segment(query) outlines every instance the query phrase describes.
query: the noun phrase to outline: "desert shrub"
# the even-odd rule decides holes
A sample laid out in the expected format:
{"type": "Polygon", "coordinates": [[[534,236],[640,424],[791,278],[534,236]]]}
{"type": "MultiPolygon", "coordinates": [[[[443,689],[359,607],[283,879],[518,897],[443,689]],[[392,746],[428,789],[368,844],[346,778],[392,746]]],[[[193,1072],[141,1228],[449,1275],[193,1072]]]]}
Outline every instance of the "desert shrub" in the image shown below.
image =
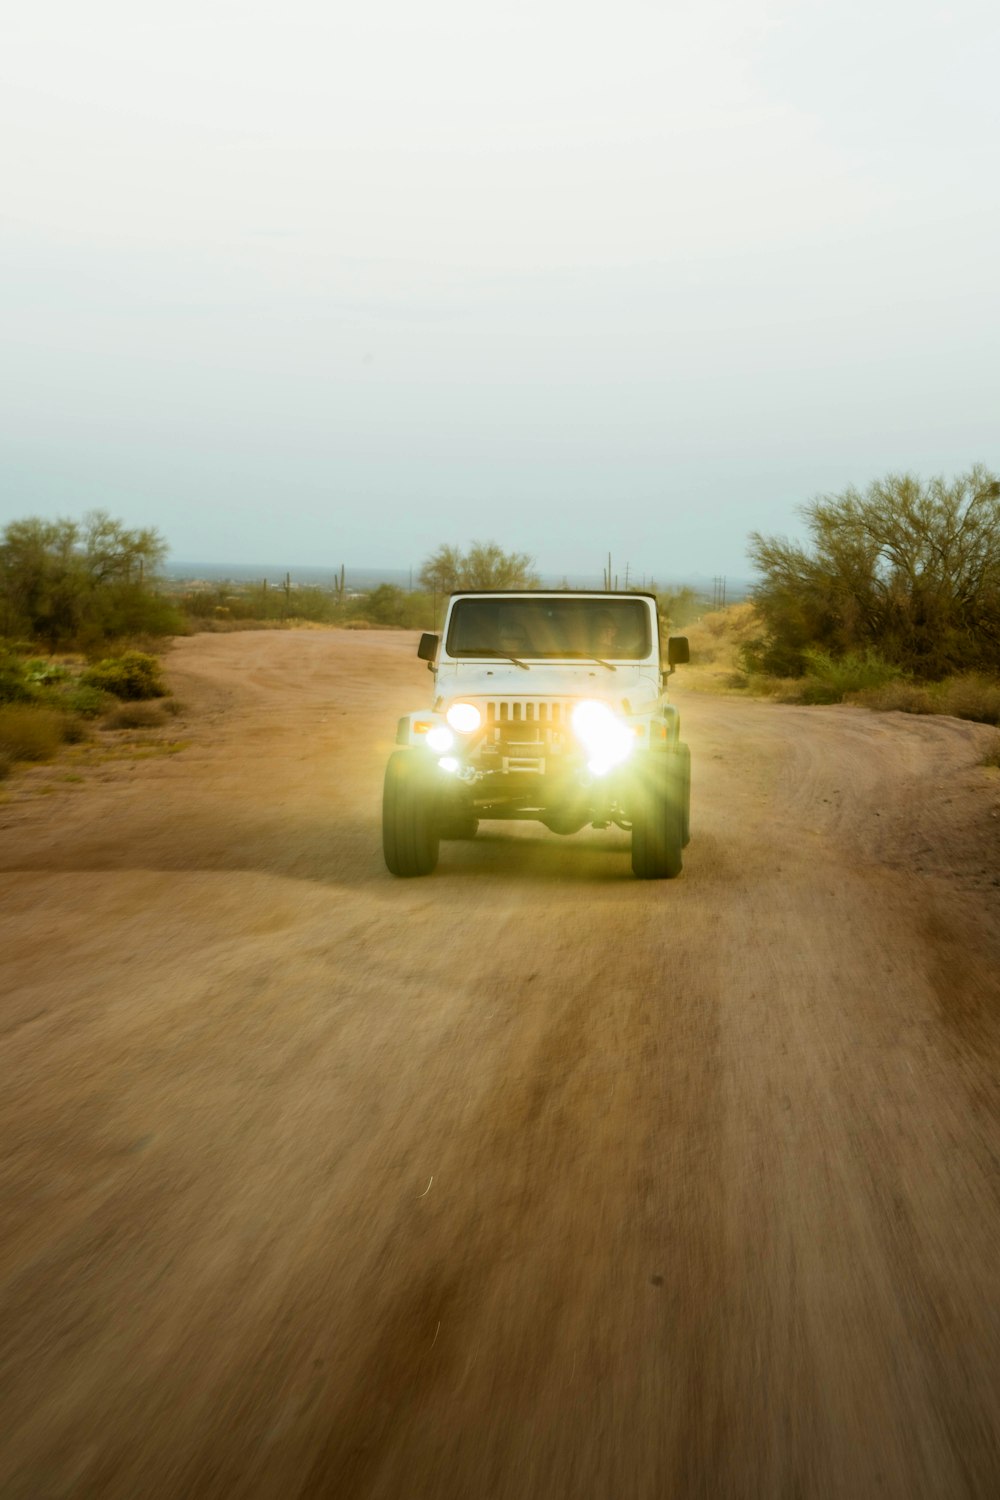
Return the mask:
{"type": "Polygon", "coordinates": [[[798,701],[805,703],[841,703],[847,696],[884,687],[904,675],[899,667],[881,657],[875,650],[869,648],[863,651],[850,651],[838,656],[816,649],[808,649],[803,654],[807,675],[802,682],[798,701]]]}
{"type": "Polygon", "coordinates": [[[107,658],[97,663],[82,674],[81,681],[84,685],[94,687],[113,694],[122,700],[140,700],[166,696],[167,690],[162,680],[160,664],[153,656],[137,651],[129,651],[116,658],[107,658]]]}
{"type": "Polygon", "coordinates": [[[987,749],[980,763],[985,767],[1000,769],[1000,737],[987,749]]]}
{"type": "Polygon", "coordinates": [[[940,684],[938,691],[938,711],[955,717],[1000,726],[1000,681],[973,672],[950,677],[940,684]]]}
{"type": "Polygon", "coordinates": [[[87,718],[94,718],[108,711],[116,700],[111,695],[97,687],[77,683],[59,694],[59,702],[68,712],[87,718]]]}
{"type": "Polygon", "coordinates": [[[38,696],[38,687],[27,674],[24,661],[10,652],[4,652],[0,657],[0,703],[29,703],[38,696]]]}
{"type": "Polygon", "coordinates": [[[46,688],[71,680],[73,674],[68,666],[63,663],[33,657],[23,662],[22,667],[26,680],[35,687],[46,688]]]}
{"type": "Polygon", "coordinates": [[[10,753],[6,750],[0,749],[0,781],[8,776],[13,768],[14,760],[10,753]]]}
{"type": "Polygon", "coordinates": [[[796,681],[795,686],[782,695],[782,701],[812,706],[831,705],[843,702],[843,693],[832,683],[819,678],[806,677],[796,681]]]}
{"type": "Polygon", "coordinates": [[[65,738],[65,716],[57,711],[28,704],[8,704],[0,708],[0,753],[5,753],[13,760],[38,761],[52,758],[65,738]]]}
{"type": "Polygon", "coordinates": [[[899,679],[880,687],[862,690],[858,695],[858,701],[864,706],[876,711],[898,711],[916,714],[934,714],[937,710],[934,696],[927,687],[905,679],[899,679]]]}
{"type": "Polygon", "coordinates": [[[161,727],[165,721],[165,715],[159,704],[138,701],[121,704],[112,710],[102,722],[102,729],[127,729],[161,727]]]}

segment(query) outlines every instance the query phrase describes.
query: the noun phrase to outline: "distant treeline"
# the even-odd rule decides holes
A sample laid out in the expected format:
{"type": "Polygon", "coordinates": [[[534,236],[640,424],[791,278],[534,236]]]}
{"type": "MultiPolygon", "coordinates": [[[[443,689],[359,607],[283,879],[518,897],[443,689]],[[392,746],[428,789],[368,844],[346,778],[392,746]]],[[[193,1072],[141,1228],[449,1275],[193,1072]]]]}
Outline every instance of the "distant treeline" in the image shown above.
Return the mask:
{"type": "MultiPolygon", "coordinates": [[[[748,547],[760,579],[753,589],[754,630],[742,646],[745,670],[785,678],[808,673],[819,652],[831,661],[864,658],[869,667],[932,682],[959,671],[1000,672],[1000,480],[980,465],[951,482],[898,475],[802,506],[809,539],[804,544],[753,532],[748,547]]],[[[235,628],[252,621],[280,624],[293,621],[430,629],[439,626],[448,594],[456,588],[529,588],[541,586],[532,558],[489,541],[473,541],[465,550],[442,543],[420,567],[416,591],[385,580],[361,593],[349,589],[343,568],[327,587],[294,582],[288,573],[281,583],[220,581],[172,587],[160,576],[167,546],[155,529],[131,530],[99,510],[78,522],[31,519],[10,523],[0,536],[0,637],[95,654],[107,641],[178,634],[198,628],[235,628]]],[[[669,626],[680,629],[711,607],[710,601],[689,586],[656,590],[669,626]]]]}
{"type": "MultiPolygon", "coordinates": [[[[288,572],[281,582],[223,580],[173,583],[161,575],[166,543],[153,529],[131,530],[104,512],[91,512],[81,523],[30,518],[7,525],[0,540],[0,638],[29,645],[43,643],[51,651],[71,649],[94,655],[112,641],[190,633],[192,629],[228,629],[255,622],[278,624],[299,621],[336,625],[367,625],[428,630],[440,626],[448,594],[455,588],[537,588],[539,581],[526,554],[506,552],[494,542],[474,542],[466,552],[442,545],[422,565],[416,591],[383,581],[363,592],[349,589],[344,568],[325,586],[297,583],[288,572]]],[[[683,588],[662,596],[663,610],[679,625],[704,607],[692,588],[683,588]]]]}

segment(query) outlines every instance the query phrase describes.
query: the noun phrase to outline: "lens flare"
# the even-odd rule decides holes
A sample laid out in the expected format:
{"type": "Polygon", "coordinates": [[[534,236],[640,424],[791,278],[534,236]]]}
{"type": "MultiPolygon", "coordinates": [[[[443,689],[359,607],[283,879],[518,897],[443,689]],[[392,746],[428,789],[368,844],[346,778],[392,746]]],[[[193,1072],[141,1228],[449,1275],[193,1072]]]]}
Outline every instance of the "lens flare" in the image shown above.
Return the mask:
{"type": "Polygon", "coordinates": [[[603,776],[627,759],[634,747],[635,739],[628,726],[619,719],[608,704],[594,700],[584,700],[574,707],[571,718],[574,731],[588,756],[588,768],[594,776],[603,776]]]}
{"type": "Polygon", "coordinates": [[[456,731],[464,734],[473,732],[480,727],[482,720],[481,712],[475,705],[464,702],[458,702],[451,705],[447,710],[446,717],[448,724],[456,731]]]}

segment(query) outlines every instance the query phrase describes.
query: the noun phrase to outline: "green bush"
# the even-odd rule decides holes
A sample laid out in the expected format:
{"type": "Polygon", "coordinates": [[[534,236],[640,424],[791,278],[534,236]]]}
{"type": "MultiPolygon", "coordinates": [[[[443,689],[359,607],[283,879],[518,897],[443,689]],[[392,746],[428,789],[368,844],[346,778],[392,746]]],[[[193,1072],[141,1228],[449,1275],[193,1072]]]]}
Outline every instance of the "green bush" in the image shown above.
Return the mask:
{"type": "Polygon", "coordinates": [[[842,702],[847,697],[884,688],[905,675],[899,667],[887,661],[871,648],[860,652],[846,652],[838,656],[813,648],[803,653],[807,675],[796,688],[794,695],[796,701],[807,704],[830,704],[842,702]]]}
{"type": "Polygon", "coordinates": [[[0,703],[29,703],[38,696],[38,689],[36,684],[32,682],[25,670],[25,664],[18,657],[5,652],[0,658],[0,703]]]}
{"type": "Polygon", "coordinates": [[[11,760],[34,761],[46,760],[54,755],[66,737],[66,717],[57,711],[28,704],[10,704],[0,708],[0,754],[6,754],[11,760]]]}
{"type": "Polygon", "coordinates": [[[32,685],[44,688],[70,680],[73,675],[69,667],[62,663],[36,658],[32,658],[22,663],[25,676],[32,685]]]}
{"type": "Polygon", "coordinates": [[[162,681],[160,663],[152,656],[138,651],[130,651],[117,658],[107,658],[97,663],[82,674],[81,681],[83,685],[100,689],[124,700],[139,700],[166,696],[168,690],[162,681]]]}
{"type": "Polygon", "coordinates": [[[108,693],[95,686],[78,683],[60,694],[58,701],[67,711],[85,718],[95,718],[106,712],[113,706],[115,699],[108,693]]]}

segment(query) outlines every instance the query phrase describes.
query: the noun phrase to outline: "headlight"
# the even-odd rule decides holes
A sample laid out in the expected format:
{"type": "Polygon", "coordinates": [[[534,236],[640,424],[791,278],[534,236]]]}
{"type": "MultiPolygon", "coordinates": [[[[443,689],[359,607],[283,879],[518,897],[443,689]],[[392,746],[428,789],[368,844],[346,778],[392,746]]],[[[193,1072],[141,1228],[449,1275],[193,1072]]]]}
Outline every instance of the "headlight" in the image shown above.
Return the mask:
{"type": "Polygon", "coordinates": [[[586,700],[577,704],[571,715],[572,728],[588,756],[588,769],[595,775],[603,775],[627,759],[634,745],[634,737],[627,726],[620,720],[606,703],[593,700],[586,700]]]}
{"type": "Polygon", "coordinates": [[[454,736],[451,730],[442,725],[438,725],[428,731],[426,741],[429,748],[435,752],[441,754],[451,749],[454,743],[454,736]]]}
{"type": "Polygon", "coordinates": [[[473,704],[462,702],[458,702],[451,705],[446,712],[446,718],[449,725],[456,731],[464,734],[471,733],[480,727],[482,716],[480,710],[473,704]]]}

